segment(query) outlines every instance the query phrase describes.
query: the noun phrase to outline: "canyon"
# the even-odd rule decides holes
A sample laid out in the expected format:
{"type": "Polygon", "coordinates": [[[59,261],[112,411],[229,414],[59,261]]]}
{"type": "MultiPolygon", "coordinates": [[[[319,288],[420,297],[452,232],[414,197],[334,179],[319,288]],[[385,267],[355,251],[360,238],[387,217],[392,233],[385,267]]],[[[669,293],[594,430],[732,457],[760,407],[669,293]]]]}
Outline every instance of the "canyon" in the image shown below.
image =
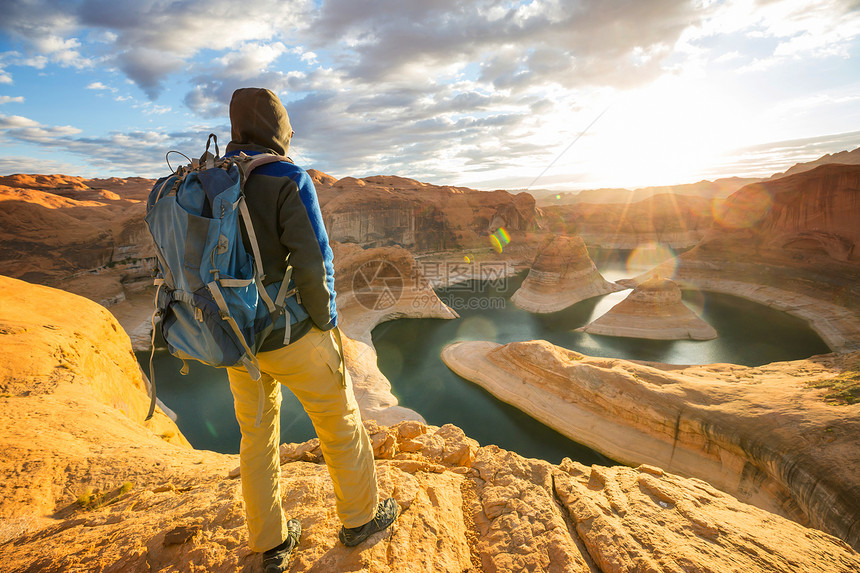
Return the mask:
{"type": "MultiPolygon", "coordinates": [[[[334,494],[317,441],[281,445],[283,505],[288,514],[301,520],[305,532],[291,562],[290,571],[542,572],[723,571],[740,567],[748,571],[849,572],[860,568],[860,556],[840,539],[743,503],[700,480],[679,477],[654,466],[589,468],[566,459],[558,466],[474,442],[453,426],[433,427],[411,420],[385,427],[367,419],[383,495],[394,497],[403,512],[394,527],[354,549],[337,543],[338,521],[334,513],[334,494]]],[[[70,293],[0,277],[0,389],[2,444],[0,451],[0,563],[5,571],[249,571],[259,568],[260,556],[247,549],[237,456],[192,449],[164,413],[144,422],[149,400],[127,336],[105,308],[70,293]]]]}
{"type": "MultiPolygon", "coordinates": [[[[537,205],[529,193],[484,192],[387,176],[339,179],[311,170],[333,245],[346,360],[375,449],[382,487],[405,509],[400,527],[359,551],[338,546],[330,486],[315,443],[282,445],[284,505],[309,525],[292,570],[613,571],[657,570],[850,571],[858,570],[856,389],[860,342],[858,250],[860,166],[823,164],[706,197],[659,193],[630,205],[537,205]],[[369,332],[382,321],[406,317],[458,318],[434,293],[433,286],[528,269],[536,278],[518,299],[535,298],[545,312],[563,299],[559,283],[578,289],[584,280],[610,290],[636,287],[658,273],[684,288],[726,292],[784,310],[807,320],[837,354],[752,368],[723,364],[690,367],[593,358],[537,341],[507,344],[465,343],[445,351],[446,360],[466,378],[509,395],[506,400],[553,427],[568,429],[575,439],[634,467],[585,467],[569,460],[555,465],[476,443],[453,426],[429,427],[418,412],[400,406],[378,367],[369,332]],[[614,284],[594,277],[587,247],[630,249],[656,243],[687,251],[635,279],[614,284]],[[390,280],[375,284],[356,282],[365,269],[385,269],[390,280]]],[[[247,551],[235,457],[193,449],[163,412],[145,424],[146,386],[130,350],[149,346],[150,274],[154,254],[142,223],[143,202],[153,181],[138,178],[101,180],[66,176],[14,175],[0,178],[0,275],[0,319],[4,448],[0,460],[5,498],[0,504],[0,560],[10,571],[88,569],[229,571],[255,567],[259,558],[247,551]]]]}
{"type": "Polygon", "coordinates": [[[729,198],[718,211],[715,224],[695,247],[633,280],[618,282],[631,288],[656,272],[692,288],[731,294],[765,304],[807,320],[834,351],[848,352],[860,349],[860,252],[857,247],[860,240],[860,166],[830,164],[785,177],[745,187],[729,198]]]}
{"type": "MultiPolygon", "coordinates": [[[[860,456],[854,445],[860,411],[857,398],[860,298],[850,295],[860,289],[860,259],[855,252],[860,216],[860,166],[822,165],[798,174],[746,186],[728,198],[715,213],[715,223],[697,247],[632,280],[618,282],[638,290],[654,284],[655,276],[671,276],[689,286],[742,296],[803,316],[838,353],[798,362],[771,364],[753,369],[732,365],[688,367],[592,358],[539,341],[500,345],[489,342],[458,342],[443,349],[442,358],[455,372],[572,438],[627,464],[647,463],[705,480],[745,501],[833,533],[857,547],[860,539],[856,524],[860,518],[860,456]],[[841,400],[826,399],[824,388],[837,381],[847,382],[852,390],[841,400]]],[[[601,318],[619,328],[631,327],[633,316],[616,319],[608,313],[601,318]]]]}
{"type": "Polygon", "coordinates": [[[860,377],[860,353],[829,355],[753,368],[727,364],[688,367],[590,357],[540,341],[505,344],[464,341],[451,344],[443,350],[442,358],[451,369],[567,436],[627,465],[650,464],[684,476],[701,479],[747,503],[829,532],[857,547],[860,543],[860,454],[855,445],[860,427],[860,404],[825,400],[829,383],[842,377],[849,380],[860,377]]]}

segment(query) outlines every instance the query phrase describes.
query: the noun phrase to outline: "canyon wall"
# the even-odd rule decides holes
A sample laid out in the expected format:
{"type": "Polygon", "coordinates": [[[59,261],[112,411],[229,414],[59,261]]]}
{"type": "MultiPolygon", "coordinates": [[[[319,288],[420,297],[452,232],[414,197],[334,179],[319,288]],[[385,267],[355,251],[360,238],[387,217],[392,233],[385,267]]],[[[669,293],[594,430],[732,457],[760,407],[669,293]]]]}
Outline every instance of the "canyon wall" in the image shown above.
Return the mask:
{"type": "MultiPolygon", "coordinates": [[[[713,226],[695,248],[660,266],[653,271],[696,288],[744,297],[788,312],[809,321],[811,325],[835,351],[860,350],[860,224],[860,165],[824,165],[808,171],[745,187],[727,199],[717,211],[713,226]]],[[[628,287],[652,276],[650,271],[633,281],[619,281],[628,287]]]]}
{"type": "Polygon", "coordinates": [[[317,174],[316,184],[325,223],[332,241],[358,244],[365,247],[397,245],[410,249],[414,253],[490,246],[488,235],[500,227],[514,233],[531,231],[537,229],[534,197],[526,193],[513,195],[505,191],[482,192],[460,187],[438,186],[394,176],[377,176],[359,179],[349,177],[334,181],[317,174]]]}
{"type": "Polygon", "coordinates": [[[689,248],[703,238],[713,222],[712,199],[703,197],[662,194],[635,202],[615,204],[587,203],[542,207],[542,226],[553,232],[578,235],[590,246],[612,249],[634,249],[645,243],[661,243],[675,249],[689,248]]]}
{"type": "MultiPolygon", "coordinates": [[[[365,421],[374,449],[381,495],[394,497],[402,511],[395,525],[353,549],[336,541],[340,525],[334,511],[335,495],[317,441],[281,445],[281,485],[285,512],[301,521],[304,533],[290,564],[290,571],[325,571],[494,573],[512,571],[605,573],[745,570],[750,572],[847,573],[860,569],[860,556],[839,539],[742,503],[700,481],[682,478],[654,467],[585,467],[569,460],[554,465],[474,442],[453,426],[434,427],[411,421],[388,427],[365,421]]],[[[0,554],[2,571],[205,571],[214,573],[258,570],[261,556],[248,550],[237,456],[190,449],[160,411],[151,422],[143,423],[147,401],[127,337],[104,309],[78,296],[0,277],[0,385],[0,554]]]]}
{"type": "MultiPolygon", "coordinates": [[[[150,285],[155,252],[143,221],[146,198],[154,182],[138,178],[89,179],[59,175],[11,175],[0,179],[0,274],[60,288],[86,296],[109,307],[120,303],[150,285]]],[[[317,190],[330,240],[364,247],[401,246],[416,254],[450,250],[468,249],[481,253],[495,252],[491,234],[502,227],[515,244],[504,257],[523,250],[528,258],[533,252],[531,233],[539,230],[534,199],[527,192],[513,195],[505,191],[484,192],[466,188],[432,185],[405,178],[381,176],[358,179],[348,177],[338,180],[320,171],[308,170],[317,190]]]]}
{"type": "Polygon", "coordinates": [[[490,342],[456,342],[444,348],[442,358],[452,370],[570,438],[584,444],[613,459],[630,465],[651,464],[682,475],[701,479],[749,503],[834,534],[855,547],[860,547],[860,457],[855,442],[860,429],[860,404],[847,395],[829,395],[842,383],[860,378],[860,353],[814,357],[806,360],[770,364],[754,368],[722,364],[689,367],[590,357],[539,340],[501,345],[490,342]]]}
{"type": "Polygon", "coordinates": [[[136,178],[87,179],[60,175],[11,175],[0,178],[0,274],[61,288],[88,296],[109,306],[125,299],[125,285],[134,290],[141,288],[150,278],[154,252],[145,230],[143,202],[153,184],[151,180],[136,178]]]}

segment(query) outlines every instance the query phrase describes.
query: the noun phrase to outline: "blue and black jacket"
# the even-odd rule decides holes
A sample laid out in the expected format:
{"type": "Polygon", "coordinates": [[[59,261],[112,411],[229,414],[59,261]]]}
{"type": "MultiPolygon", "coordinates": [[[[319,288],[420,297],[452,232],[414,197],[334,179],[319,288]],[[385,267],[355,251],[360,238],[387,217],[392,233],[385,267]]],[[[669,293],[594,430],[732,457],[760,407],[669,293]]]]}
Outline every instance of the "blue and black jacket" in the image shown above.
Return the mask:
{"type": "MultiPolygon", "coordinates": [[[[293,267],[292,280],[298,292],[298,298],[287,301],[291,318],[291,342],[300,339],[314,325],[323,330],[328,330],[338,325],[335,299],[333,258],[313,181],[303,169],[289,162],[282,161],[261,166],[252,173],[245,186],[246,201],[257,238],[265,276],[264,285],[270,285],[282,280],[289,255],[289,264],[293,267]]],[[[225,155],[268,153],[287,156],[292,132],[285,109],[275,94],[265,89],[248,88],[235,91],[230,107],[232,138],[225,155]]],[[[283,346],[284,331],[282,318],[259,351],[273,350],[283,346]]]]}

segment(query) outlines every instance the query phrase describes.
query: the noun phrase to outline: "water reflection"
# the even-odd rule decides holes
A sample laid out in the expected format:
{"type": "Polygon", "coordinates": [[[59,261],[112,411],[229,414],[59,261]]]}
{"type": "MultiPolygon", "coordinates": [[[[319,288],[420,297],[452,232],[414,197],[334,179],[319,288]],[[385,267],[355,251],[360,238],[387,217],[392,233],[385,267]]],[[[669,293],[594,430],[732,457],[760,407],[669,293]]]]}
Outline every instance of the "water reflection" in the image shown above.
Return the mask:
{"type": "MultiPolygon", "coordinates": [[[[539,339],[590,355],[686,364],[729,362],[753,366],[780,360],[799,359],[830,350],[802,319],[733,296],[689,290],[683,293],[684,301],[716,329],[720,337],[711,341],[663,341],[619,338],[574,332],[622,301],[629,291],[589,299],[556,313],[537,315],[520,310],[508,300],[524,279],[525,273],[489,284],[471,281],[438,292],[461,316],[460,320],[422,319],[402,319],[379,325],[372,334],[382,372],[388,377],[401,404],[420,412],[432,425],[455,424],[483,445],[491,444],[556,463],[566,456],[586,464],[611,462],[602,456],[549,429],[517,409],[498,400],[479,387],[453,374],[438,357],[442,347],[455,340],[492,340],[500,343],[539,339]],[[501,305],[485,304],[487,299],[502,301],[501,305]]],[[[225,371],[191,363],[188,377],[179,375],[180,361],[160,351],[156,359],[156,379],[159,397],[178,414],[178,426],[195,447],[227,453],[238,453],[239,433],[225,371]]],[[[298,442],[315,437],[312,425],[294,395],[284,390],[281,414],[281,441],[298,442]]],[[[595,257],[608,281],[629,276],[624,255],[596,253],[595,257]]],[[[138,355],[145,370],[148,366],[148,353],[138,355]]]]}
{"type": "MultiPolygon", "coordinates": [[[[465,303],[455,310],[462,316],[459,321],[431,319],[402,319],[380,325],[372,332],[380,368],[392,383],[393,391],[403,405],[417,410],[432,424],[454,423],[482,444],[495,444],[522,454],[555,462],[567,456],[585,463],[602,463],[599,455],[543,426],[450,371],[439,358],[442,347],[454,340],[490,340],[501,343],[538,339],[593,356],[633,359],[678,364],[700,364],[727,362],[753,366],[775,361],[796,359],[830,351],[803,320],[753,302],[723,294],[683,291],[683,300],[717,330],[719,338],[708,341],[676,341],[633,339],[588,334],[574,331],[608,310],[629,294],[629,290],[586,300],[556,313],[538,315],[524,312],[508,301],[503,308],[490,311],[476,309],[465,303]],[[390,355],[395,362],[404,359],[393,368],[389,366],[390,355]]],[[[525,278],[524,274],[510,278],[505,289],[486,290],[479,283],[471,283],[474,292],[469,293],[458,287],[458,301],[467,301],[469,297],[510,296],[525,278]]],[[[609,268],[603,275],[616,280],[630,275],[625,270],[609,268]]],[[[444,300],[451,293],[443,289],[439,293],[444,300]]]]}

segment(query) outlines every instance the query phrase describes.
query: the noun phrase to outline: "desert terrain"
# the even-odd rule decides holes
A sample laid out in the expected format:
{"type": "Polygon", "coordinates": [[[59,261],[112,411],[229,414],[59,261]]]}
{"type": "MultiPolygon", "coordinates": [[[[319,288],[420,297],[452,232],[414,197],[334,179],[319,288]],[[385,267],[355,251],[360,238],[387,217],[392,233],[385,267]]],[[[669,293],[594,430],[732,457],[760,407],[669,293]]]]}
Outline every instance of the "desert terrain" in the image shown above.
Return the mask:
{"type": "MultiPolygon", "coordinates": [[[[339,179],[311,170],[335,252],[338,300],[350,373],[374,445],[382,489],[396,498],[404,514],[396,528],[355,551],[337,545],[331,486],[315,442],[282,445],[284,507],[306,525],[292,570],[441,571],[854,571],[860,568],[858,409],[860,330],[860,167],[848,164],[857,151],[788,171],[765,181],[721,183],[704,194],[654,193],[637,202],[539,205],[529,193],[485,192],[388,176],[339,179]],[[454,426],[429,427],[417,411],[401,407],[379,369],[369,332],[385,320],[413,317],[458,318],[431,290],[456,276],[429,276],[433,263],[464,262],[502,261],[507,272],[528,271],[534,279],[517,298],[534,302],[533,312],[556,310],[586,298],[644,283],[656,274],[685,287],[732,293],[804,318],[835,352],[828,355],[752,368],[722,363],[693,367],[592,358],[536,340],[500,346],[490,342],[463,343],[446,350],[445,360],[454,370],[530,414],[630,467],[586,467],[569,460],[556,465],[477,443],[454,426]],[[686,252],[621,286],[605,281],[594,269],[585,247],[626,249],[655,241],[686,252]],[[352,289],[357,268],[383,261],[404,278],[394,305],[371,309],[352,289]],[[583,282],[600,287],[583,294],[583,282]]],[[[260,559],[246,548],[236,456],[194,450],[164,413],[144,423],[148,390],[132,351],[148,347],[154,256],[143,222],[143,202],[153,182],[145,179],[92,179],[55,175],[0,176],[0,333],[4,337],[1,384],[3,436],[0,561],[8,571],[123,570],[253,570],[260,559]]]]}

